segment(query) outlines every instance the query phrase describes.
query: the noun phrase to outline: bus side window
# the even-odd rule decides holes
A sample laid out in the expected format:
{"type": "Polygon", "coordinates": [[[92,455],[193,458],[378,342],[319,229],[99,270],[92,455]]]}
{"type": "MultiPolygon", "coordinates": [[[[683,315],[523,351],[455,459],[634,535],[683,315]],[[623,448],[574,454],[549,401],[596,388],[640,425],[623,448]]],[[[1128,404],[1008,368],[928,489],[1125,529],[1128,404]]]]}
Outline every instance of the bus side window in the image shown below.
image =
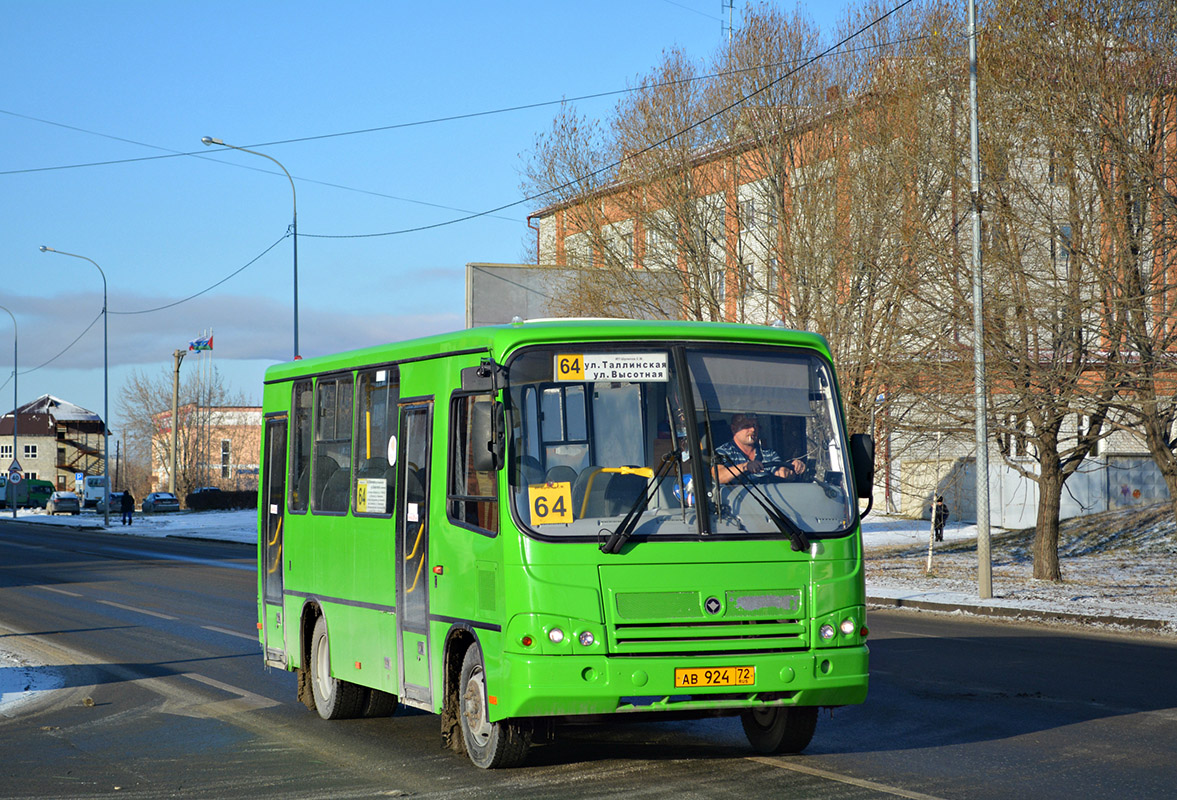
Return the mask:
{"type": "Polygon", "coordinates": [[[311,425],[312,387],[310,380],[295,382],[293,389],[293,427],[291,441],[291,453],[290,510],[304,513],[308,508],[310,490],[311,425]]]}
{"type": "Polygon", "coordinates": [[[396,428],[399,394],[398,373],[393,366],[359,373],[356,400],[356,433],[353,447],[354,461],[354,512],[358,514],[390,514],[394,506],[395,476],[395,455],[390,452],[396,428]]]}
{"type": "Polygon", "coordinates": [[[448,496],[447,509],[450,520],[495,533],[499,530],[498,517],[497,472],[492,470],[478,470],[474,468],[474,448],[486,448],[487,441],[476,442],[471,421],[475,409],[481,404],[494,402],[490,395],[457,395],[452,398],[450,413],[450,439],[447,490],[448,496]]]}
{"type": "Polygon", "coordinates": [[[326,512],[346,512],[348,508],[351,465],[352,419],[352,377],[343,377],[318,380],[317,409],[312,474],[313,510],[326,512]]]}

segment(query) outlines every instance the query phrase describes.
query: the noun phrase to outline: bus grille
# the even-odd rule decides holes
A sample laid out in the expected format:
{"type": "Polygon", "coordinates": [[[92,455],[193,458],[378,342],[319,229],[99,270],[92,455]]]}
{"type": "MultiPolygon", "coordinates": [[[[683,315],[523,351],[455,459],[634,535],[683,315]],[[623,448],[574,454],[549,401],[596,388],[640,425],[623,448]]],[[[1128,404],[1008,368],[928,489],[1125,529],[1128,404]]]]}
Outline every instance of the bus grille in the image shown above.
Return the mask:
{"type": "Polygon", "coordinates": [[[619,655],[650,655],[673,654],[679,655],[776,651],[806,649],[805,624],[798,620],[730,620],[721,622],[617,624],[611,628],[611,653],[619,655]]]}

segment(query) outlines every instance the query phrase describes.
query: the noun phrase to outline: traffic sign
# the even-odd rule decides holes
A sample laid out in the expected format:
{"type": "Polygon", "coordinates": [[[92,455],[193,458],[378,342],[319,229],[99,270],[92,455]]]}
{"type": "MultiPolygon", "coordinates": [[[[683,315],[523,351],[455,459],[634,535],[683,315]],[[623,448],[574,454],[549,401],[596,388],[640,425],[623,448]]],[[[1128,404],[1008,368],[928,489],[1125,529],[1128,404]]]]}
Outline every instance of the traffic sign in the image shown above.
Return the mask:
{"type": "Polygon", "coordinates": [[[21,472],[23,471],[18,461],[14,458],[10,464],[7,471],[10,472],[21,472]]]}
{"type": "Polygon", "coordinates": [[[20,471],[12,470],[8,475],[8,482],[11,484],[19,484],[22,479],[22,475],[20,471]]]}

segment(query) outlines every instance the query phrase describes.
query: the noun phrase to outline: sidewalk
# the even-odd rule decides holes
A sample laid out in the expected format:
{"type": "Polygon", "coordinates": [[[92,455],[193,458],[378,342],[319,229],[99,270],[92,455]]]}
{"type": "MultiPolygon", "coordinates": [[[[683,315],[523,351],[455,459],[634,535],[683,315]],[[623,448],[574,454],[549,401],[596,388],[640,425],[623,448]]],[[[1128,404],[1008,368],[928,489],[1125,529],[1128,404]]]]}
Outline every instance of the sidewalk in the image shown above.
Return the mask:
{"type": "Polygon", "coordinates": [[[1167,510],[1134,509],[1065,522],[1060,537],[1061,583],[1033,579],[1032,531],[991,530],[992,599],[979,598],[975,525],[948,524],[944,542],[934,542],[931,575],[927,574],[929,522],[872,515],[863,522],[868,603],[874,607],[961,613],[1059,623],[1104,626],[1177,635],[1177,590],[1173,580],[1177,541],[1167,510]]]}

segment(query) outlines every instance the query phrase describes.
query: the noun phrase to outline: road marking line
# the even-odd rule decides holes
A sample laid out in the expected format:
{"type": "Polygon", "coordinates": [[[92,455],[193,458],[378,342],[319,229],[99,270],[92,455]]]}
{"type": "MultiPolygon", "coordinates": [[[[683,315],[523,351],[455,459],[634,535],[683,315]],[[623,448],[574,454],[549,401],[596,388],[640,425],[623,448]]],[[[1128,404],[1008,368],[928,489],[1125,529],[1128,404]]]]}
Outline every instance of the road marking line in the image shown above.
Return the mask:
{"type": "Polygon", "coordinates": [[[204,625],[204,629],[212,631],[245,639],[250,641],[257,642],[258,640],[257,636],[243,633],[219,627],[204,625]]]}
{"type": "Polygon", "coordinates": [[[46,586],[37,586],[36,588],[73,597],[83,597],[83,595],[81,594],[57,588],[46,586]]]}
{"type": "Polygon", "coordinates": [[[239,695],[251,708],[266,708],[281,705],[280,701],[274,700],[222,682],[197,673],[182,673],[183,677],[196,681],[231,694],[239,695]]]}
{"type": "Polygon", "coordinates": [[[803,765],[790,758],[751,756],[749,760],[829,780],[841,782],[863,788],[913,800],[944,800],[937,796],[906,790],[867,780],[860,779],[845,775],[803,765]]]}
{"type": "Polygon", "coordinates": [[[121,609],[144,614],[168,620],[177,620],[177,617],[132,606],[126,605],[112,601],[104,600],[97,600],[96,602],[121,609]]]}

